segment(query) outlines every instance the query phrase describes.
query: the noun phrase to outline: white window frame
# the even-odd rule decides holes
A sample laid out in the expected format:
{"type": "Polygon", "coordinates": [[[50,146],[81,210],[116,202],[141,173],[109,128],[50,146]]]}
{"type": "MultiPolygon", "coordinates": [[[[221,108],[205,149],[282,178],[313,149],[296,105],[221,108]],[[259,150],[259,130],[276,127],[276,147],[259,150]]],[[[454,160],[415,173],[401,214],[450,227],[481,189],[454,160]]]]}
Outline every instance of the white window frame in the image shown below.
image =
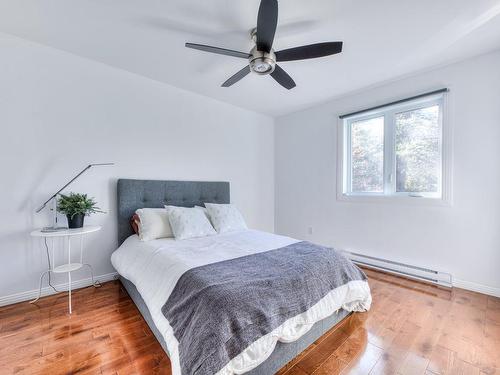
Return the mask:
{"type": "Polygon", "coordinates": [[[448,124],[448,94],[439,93],[400,103],[386,106],[339,119],[337,178],[337,199],[342,201],[367,202],[403,202],[413,204],[440,204],[451,205],[451,136],[448,124]],[[439,119],[440,125],[440,143],[441,167],[438,192],[434,193],[424,193],[396,192],[396,183],[395,178],[396,174],[395,135],[395,114],[402,112],[421,109],[433,105],[440,105],[440,111],[439,119]],[[351,176],[351,123],[384,116],[384,169],[383,174],[384,192],[352,192],[350,185],[352,181],[351,176]]]}

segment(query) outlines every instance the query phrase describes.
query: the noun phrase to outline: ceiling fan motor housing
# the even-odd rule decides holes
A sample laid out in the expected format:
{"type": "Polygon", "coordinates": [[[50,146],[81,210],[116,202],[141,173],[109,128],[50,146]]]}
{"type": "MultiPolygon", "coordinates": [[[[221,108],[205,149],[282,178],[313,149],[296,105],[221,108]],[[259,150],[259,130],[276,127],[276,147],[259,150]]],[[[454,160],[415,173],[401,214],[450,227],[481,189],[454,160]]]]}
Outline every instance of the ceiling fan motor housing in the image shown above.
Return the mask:
{"type": "Polygon", "coordinates": [[[276,62],[276,57],[274,52],[272,49],[270,52],[258,51],[256,46],[250,52],[251,55],[249,59],[249,64],[251,71],[259,75],[266,75],[271,74],[275,70],[276,62]]]}

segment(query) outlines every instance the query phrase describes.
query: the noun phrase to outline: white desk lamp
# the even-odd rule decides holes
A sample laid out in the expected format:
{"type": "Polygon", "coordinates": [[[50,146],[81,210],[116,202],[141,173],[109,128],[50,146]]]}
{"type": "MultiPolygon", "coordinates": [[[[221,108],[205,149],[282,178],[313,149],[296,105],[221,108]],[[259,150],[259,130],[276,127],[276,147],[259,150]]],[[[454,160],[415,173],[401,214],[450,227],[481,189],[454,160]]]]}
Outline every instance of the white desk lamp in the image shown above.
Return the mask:
{"type": "Polygon", "coordinates": [[[111,166],[115,163],[96,163],[94,164],[90,164],[86,167],[73,178],[55,193],[36,210],[36,213],[38,213],[44,209],[51,200],[53,203],[53,209],[52,207],[53,215],[53,225],[50,227],[46,227],[42,229],[42,232],[53,232],[61,230],[66,230],[67,228],[58,226],[57,217],[57,195],[67,187],[79,177],[92,167],[97,166],[111,166]]]}

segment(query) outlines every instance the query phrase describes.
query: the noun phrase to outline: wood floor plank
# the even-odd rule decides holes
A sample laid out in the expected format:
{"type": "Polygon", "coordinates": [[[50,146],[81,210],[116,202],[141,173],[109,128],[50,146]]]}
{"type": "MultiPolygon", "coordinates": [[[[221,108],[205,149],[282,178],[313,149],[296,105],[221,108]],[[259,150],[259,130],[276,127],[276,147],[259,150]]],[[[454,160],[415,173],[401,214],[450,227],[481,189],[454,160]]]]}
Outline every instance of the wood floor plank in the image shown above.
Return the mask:
{"type": "Polygon", "coordinates": [[[342,374],[357,375],[364,375],[369,373],[373,368],[382,355],[384,351],[380,348],[368,342],[366,342],[364,347],[357,357],[349,360],[349,364],[342,372],[342,374]]]}
{"type": "Polygon", "coordinates": [[[423,375],[426,371],[430,360],[415,353],[408,353],[408,354],[399,369],[397,374],[404,375],[423,375]]]}
{"type": "Polygon", "coordinates": [[[312,373],[320,367],[323,362],[327,360],[330,355],[339,347],[343,344],[348,337],[344,330],[339,329],[334,331],[318,344],[305,356],[301,360],[297,365],[299,367],[308,374],[312,373]]]}
{"type": "MultiPolygon", "coordinates": [[[[365,313],[355,313],[321,337],[291,363],[279,371],[279,375],[391,374],[406,375],[418,374],[433,375],[500,375],[500,299],[459,289],[450,290],[367,269],[373,300],[372,310],[365,313]]],[[[106,283],[99,289],[87,288],[73,292],[74,314],[67,314],[67,297],[65,293],[43,298],[35,305],[21,303],[0,308],[0,374],[56,374],[128,375],[133,374],[171,374],[170,362],[134,304],[118,281],[106,283]]]]}

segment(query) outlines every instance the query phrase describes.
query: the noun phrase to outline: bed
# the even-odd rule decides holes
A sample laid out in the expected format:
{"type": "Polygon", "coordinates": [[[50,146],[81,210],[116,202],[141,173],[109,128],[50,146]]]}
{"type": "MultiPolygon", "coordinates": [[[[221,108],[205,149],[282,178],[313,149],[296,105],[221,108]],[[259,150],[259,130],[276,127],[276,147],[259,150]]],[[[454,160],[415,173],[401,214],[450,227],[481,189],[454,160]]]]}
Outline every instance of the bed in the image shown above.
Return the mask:
{"type": "Polygon", "coordinates": [[[171,300],[183,278],[188,272],[215,264],[224,264],[245,259],[257,259],[276,250],[287,249],[303,242],[284,236],[251,230],[180,241],[172,239],[161,239],[145,242],[139,240],[130,227],[130,220],[136,209],[162,207],[168,205],[187,207],[202,206],[206,203],[230,203],[229,182],[161,181],[120,179],[117,186],[118,238],[120,247],[112,254],[112,262],[119,273],[122,283],[172,362],[173,375],[189,373],[198,374],[216,373],[221,374],[246,373],[254,375],[266,375],[273,374],[283,367],[327,331],[340,322],[353,311],[364,311],[370,307],[371,297],[366,280],[353,280],[327,294],[318,303],[275,327],[236,355],[232,354],[218,367],[218,371],[210,370],[189,371],[182,365],[179,353],[184,353],[181,340],[176,339],[175,325],[165,310],[174,309],[166,304],[165,299],[171,300]]]}

